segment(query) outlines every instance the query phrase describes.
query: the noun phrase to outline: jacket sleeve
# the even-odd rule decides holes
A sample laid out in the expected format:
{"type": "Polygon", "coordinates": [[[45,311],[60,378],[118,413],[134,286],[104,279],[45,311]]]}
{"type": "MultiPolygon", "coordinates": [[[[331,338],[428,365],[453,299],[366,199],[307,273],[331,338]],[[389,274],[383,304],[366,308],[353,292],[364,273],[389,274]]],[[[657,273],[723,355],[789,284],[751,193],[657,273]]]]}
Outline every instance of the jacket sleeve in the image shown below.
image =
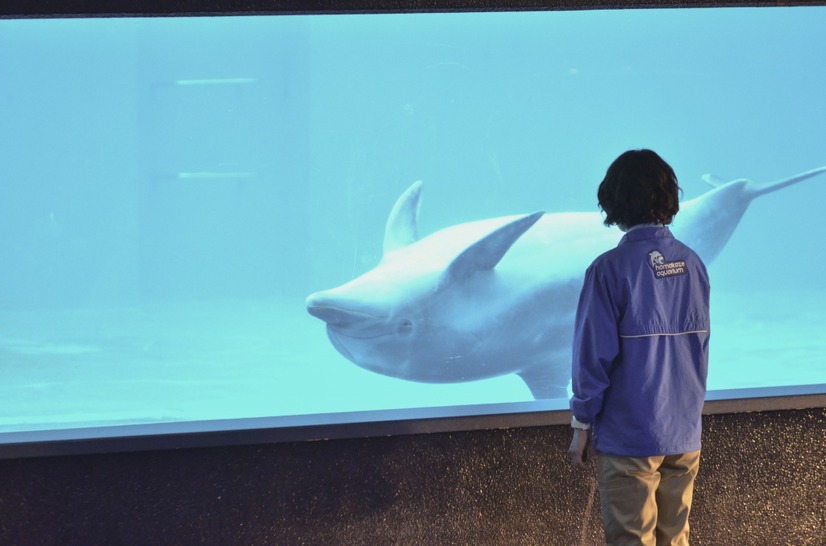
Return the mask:
{"type": "Polygon", "coordinates": [[[593,424],[595,418],[601,410],[605,391],[610,383],[609,375],[620,350],[618,321],[619,315],[605,280],[592,264],[586,272],[576,314],[572,356],[572,385],[573,395],[570,401],[570,407],[576,419],[582,423],[593,424]]]}

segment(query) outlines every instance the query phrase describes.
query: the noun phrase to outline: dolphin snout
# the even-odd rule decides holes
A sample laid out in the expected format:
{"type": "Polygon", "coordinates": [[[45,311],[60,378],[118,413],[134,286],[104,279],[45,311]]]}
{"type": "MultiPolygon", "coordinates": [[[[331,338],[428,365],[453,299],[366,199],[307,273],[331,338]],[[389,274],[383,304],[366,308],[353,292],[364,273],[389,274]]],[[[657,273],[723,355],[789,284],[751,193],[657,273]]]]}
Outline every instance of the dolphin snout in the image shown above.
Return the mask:
{"type": "Polygon", "coordinates": [[[312,305],[308,305],[307,309],[310,314],[320,319],[329,325],[337,327],[345,327],[359,320],[356,314],[346,310],[329,307],[312,305]]]}
{"type": "Polygon", "coordinates": [[[338,334],[353,338],[367,339],[379,337],[395,332],[393,324],[388,320],[386,315],[367,308],[358,308],[353,302],[322,293],[316,293],[307,298],[306,303],[308,312],[328,324],[328,331],[334,331],[338,334]]]}
{"type": "Polygon", "coordinates": [[[374,314],[349,309],[347,303],[327,297],[322,293],[317,293],[308,297],[306,301],[307,310],[312,315],[320,319],[331,326],[339,328],[345,328],[353,326],[366,321],[371,321],[377,318],[374,314]]]}
{"type": "Polygon", "coordinates": [[[328,302],[320,292],[309,296],[306,300],[307,311],[312,315],[331,325],[335,325],[344,321],[345,317],[345,312],[328,302]]]}

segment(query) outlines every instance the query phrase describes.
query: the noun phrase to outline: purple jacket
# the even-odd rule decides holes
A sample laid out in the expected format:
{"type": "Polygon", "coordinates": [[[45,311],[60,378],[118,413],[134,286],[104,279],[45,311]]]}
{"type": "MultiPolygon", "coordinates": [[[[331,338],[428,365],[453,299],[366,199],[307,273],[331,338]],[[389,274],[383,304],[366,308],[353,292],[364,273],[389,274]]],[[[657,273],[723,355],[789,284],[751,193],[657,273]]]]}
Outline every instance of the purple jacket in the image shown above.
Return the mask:
{"type": "Polygon", "coordinates": [[[706,389],[709,335],[709,283],[706,269],[700,258],[689,248],[674,238],[667,227],[646,226],[630,230],[615,248],[598,257],[587,270],[576,316],[573,353],[571,410],[578,421],[592,424],[596,451],[619,456],[647,456],[685,453],[700,449],[701,415],[706,389]]]}

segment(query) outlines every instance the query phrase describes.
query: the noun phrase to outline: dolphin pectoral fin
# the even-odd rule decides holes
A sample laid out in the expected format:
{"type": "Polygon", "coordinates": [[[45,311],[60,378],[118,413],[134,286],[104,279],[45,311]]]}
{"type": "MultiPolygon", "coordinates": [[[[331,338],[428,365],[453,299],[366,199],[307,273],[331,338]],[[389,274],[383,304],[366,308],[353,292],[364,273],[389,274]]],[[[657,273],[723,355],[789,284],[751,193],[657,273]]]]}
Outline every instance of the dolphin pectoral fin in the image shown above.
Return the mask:
{"type": "Polygon", "coordinates": [[[422,181],[415,181],[397,200],[386,222],[383,249],[384,254],[409,245],[418,240],[418,218],[422,181]]]}
{"type": "Polygon", "coordinates": [[[519,371],[517,374],[527,385],[535,399],[568,399],[567,385],[570,379],[570,373],[554,373],[556,369],[552,364],[547,362],[542,364],[519,371]]]}
{"type": "Polygon", "coordinates": [[[519,218],[497,229],[466,249],[451,263],[446,272],[446,278],[452,280],[465,280],[478,271],[493,269],[516,241],[543,216],[545,212],[539,211],[519,218]]]}

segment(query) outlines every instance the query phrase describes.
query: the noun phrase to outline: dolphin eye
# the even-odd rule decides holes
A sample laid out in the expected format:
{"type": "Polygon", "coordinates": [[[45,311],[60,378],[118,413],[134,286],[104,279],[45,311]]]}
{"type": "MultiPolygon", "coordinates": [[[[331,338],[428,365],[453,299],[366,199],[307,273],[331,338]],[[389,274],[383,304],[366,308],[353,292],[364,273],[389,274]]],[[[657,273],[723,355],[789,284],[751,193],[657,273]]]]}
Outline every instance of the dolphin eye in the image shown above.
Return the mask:
{"type": "Polygon", "coordinates": [[[407,319],[401,319],[398,324],[397,330],[399,334],[404,335],[409,334],[413,328],[413,324],[411,320],[407,319]]]}

